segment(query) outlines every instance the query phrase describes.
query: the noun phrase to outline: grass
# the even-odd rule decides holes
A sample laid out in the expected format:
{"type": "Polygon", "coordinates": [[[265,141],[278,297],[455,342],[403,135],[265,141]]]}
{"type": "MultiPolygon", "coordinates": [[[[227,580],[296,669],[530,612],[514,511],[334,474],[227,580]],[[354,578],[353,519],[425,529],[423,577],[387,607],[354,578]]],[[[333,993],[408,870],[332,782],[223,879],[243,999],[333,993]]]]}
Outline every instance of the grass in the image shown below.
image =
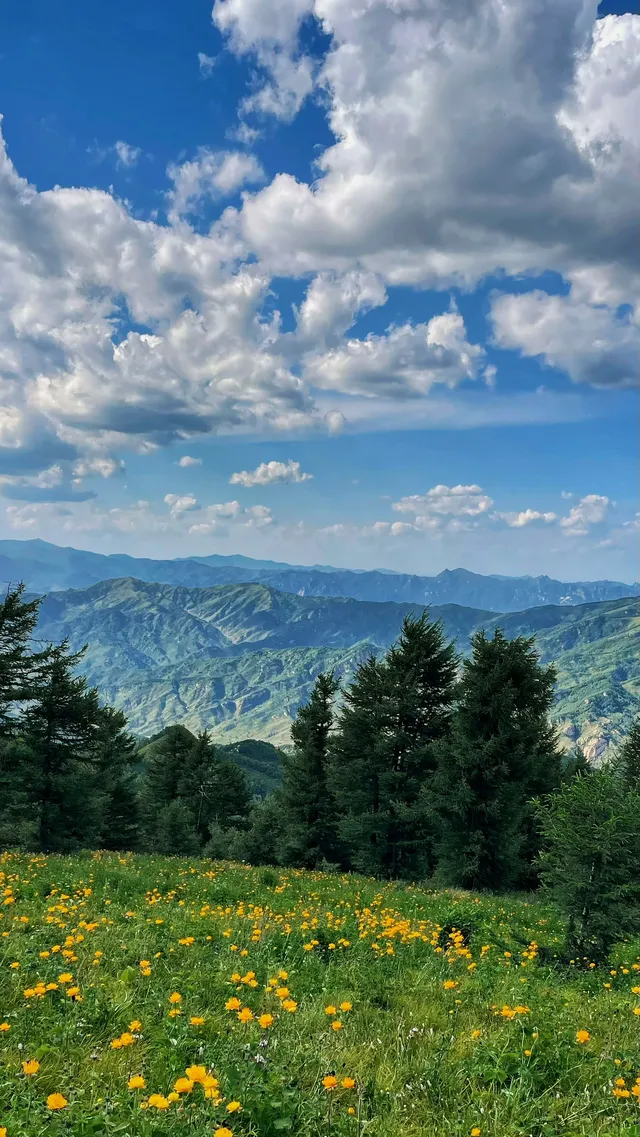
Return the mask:
{"type": "Polygon", "coordinates": [[[85,854],[70,858],[6,855],[0,859],[0,1127],[7,1137],[212,1137],[270,1137],[285,1133],[313,1137],[639,1137],[640,1097],[632,1091],[640,1072],[640,945],[623,945],[610,968],[555,968],[540,961],[539,947],[559,944],[564,928],[540,898],[499,898],[388,885],[362,878],[153,857],[85,854]],[[144,1087],[129,1088],[130,1078],[144,1078],[144,1087]]]}

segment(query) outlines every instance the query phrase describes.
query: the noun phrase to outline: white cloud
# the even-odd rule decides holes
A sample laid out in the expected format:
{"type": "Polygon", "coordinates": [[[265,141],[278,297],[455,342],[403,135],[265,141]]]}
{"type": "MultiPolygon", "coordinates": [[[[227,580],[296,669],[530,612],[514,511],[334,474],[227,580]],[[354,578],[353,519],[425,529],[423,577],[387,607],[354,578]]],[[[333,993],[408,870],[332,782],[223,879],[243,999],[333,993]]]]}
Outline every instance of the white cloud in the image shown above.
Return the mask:
{"type": "Polygon", "coordinates": [[[579,536],[586,535],[589,531],[590,527],[602,523],[606,518],[611,502],[607,496],[595,494],[583,496],[577,505],[572,507],[568,515],[560,519],[560,525],[568,536],[579,536]]]}
{"type": "Polygon", "coordinates": [[[256,264],[237,264],[238,246],[222,225],[201,236],[184,222],[164,226],[134,218],[124,203],[97,189],[55,189],[39,193],[19,176],[0,147],[0,243],[2,247],[3,273],[0,307],[0,470],[8,474],[39,471],[61,462],[73,463],[111,450],[132,448],[144,452],[177,439],[219,430],[291,429],[311,424],[315,407],[303,383],[279,353],[278,318],[261,316],[271,279],[256,264]],[[145,326],[149,331],[127,331],[130,323],[145,326]]]}
{"type": "Polygon", "coordinates": [[[123,140],[118,140],[114,145],[113,149],[116,155],[118,167],[131,168],[135,166],[142,152],[140,148],[132,146],[123,140]]]}
{"type": "Polygon", "coordinates": [[[197,54],[199,69],[201,74],[204,78],[208,78],[211,75],[216,63],[216,57],[208,55],[202,52],[198,52],[197,54]]]}
{"type": "Polygon", "coordinates": [[[636,275],[634,165],[638,150],[637,123],[640,112],[640,18],[630,15],[594,20],[596,5],[578,0],[487,0],[480,4],[402,0],[216,0],[213,18],[236,52],[251,53],[268,74],[267,85],[278,87],[278,71],[304,61],[297,35],[304,19],[314,16],[332,43],[314,81],[329,103],[329,123],[337,141],[318,158],[319,178],[310,186],[282,173],[265,189],[246,200],[239,219],[247,241],[273,270],[281,274],[356,267],[378,272],[389,282],[445,285],[453,281],[471,283],[492,272],[522,273],[553,269],[578,280],[587,293],[624,286],[636,275]]]}
{"type": "Polygon", "coordinates": [[[347,394],[394,395],[426,394],[436,382],[453,387],[465,379],[475,379],[484,359],[484,348],[467,342],[463,318],[455,310],[434,317],[426,324],[406,324],[391,329],[384,335],[369,335],[365,340],[351,339],[343,344],[320,355],[307,357],[303,376],[316,388],[338,390],[347,394]]]}
{"type": "Polygon", "coordinates": [[[177,464],[181,467],[186,468],[193,467],[201,465],[202,460],[198,458],[193,457],[189,455],[184,455],[178,460],[177,464]]]}
{"type": "Polygon", "coordinates": [[[169,195],[172,216],[176,219],[197,209],[202,201],[211,198],[228,196],[247,183],[256,183],[264,180],[264,172],[259,162],[253,155],[238,151],[214,151],[206,147],[198,149],[196,157],[179,165],[171,164],[166,173],[175,186],[169,195]]]}
{"type": "Polygon", "coordinates": [[[514,528],[522,528],[536,522],[542,522],[546,524],[551,524],[557,520],[557,514],[553,512],[542,512],[529,508],[525,510],[517,513],[503,513],[495,515],[506,522],[509,527],[514,528]]]}
{"type": "Polygon", "coordinates": [[[622,387],[636,385],[638,381],[638,356],[640,341],[638,324],[630,314],[618,315],[614,309],[582,302],[570,296],[550,295],[538,289],[527,293],[494,297],[492,305],[492,317],[496,342],[501,347],[519,350],[523,355],[540,357],[545,364],[562,369],[576,382],[583,382],[602,387],[622,387]]]}
{"type": "Polygon", "coordinates": [[[262,529],[274,525],[274,520],[271,510],[265,506],[257,505],[244,508],[236,501],[206,506],[202,511],[202,520],[188,528],[189,533],[198,536],[204,536],[217,532],[224,532],[230,523],[238,524],[244,527],[254,529],[262,529]]]}
{"type": "Polygon", "coordinates": [[[305,298],[297,314],[297,325],[296,334],[298,342],[304,345],[330,342],[339,339],[351,326],[358,315],[385,304],[387,299],[386,289],[378,276],[369,272],[354,271],[343,274],[321,272],[309,284],[305,298]]]}
{"type": "Polygon", "coordinates": [[[302,471],[300,462],[291,460],[285,463],[273,460],[268,462],[263,462],[253,471],[241,471],[232,474],[229,480],[230,484],[235,484],[250,487],[258,485],[264,486],[279,483],[299,483],[310,480],[314,476],[302,471]]]}
{"type": "Polygon", "coordinates": [[[213,11],[213,21],[221,32],[227,33],[234,48],[240,54],[252,52],[263,74],[253,94],[244,99],[240,107],[240,114],[255,112],[272,115],[286,121],[291,120],[313,88],[314,78],[318,68],[312,59],[296,50],[297,33],[300,22],[312,7],[308,0],[279,0],[275,3],[262,3],[258,0],[215,0],[213,11]]]}
{"type": "Polygon", "coordinates": [[[412,495],[404,497],[391,505],[395,511],[419,515],[426,517],[433,515],[464,517],[470,517],[488,513],[494,501],[476,484],[451,486],[439,484],[422,495],[412,495]]]}
{"type": "Polygon", "coordinates": [[[164,501],[169,507],[172,514],[178,514],[199,508],[196,497],[189,495],[178,495],[169,493],[164,496],[164,501]]]}
{"type": "Polygon", "coordinates": [[[75,479],[80,480],[88,476],[94,475],[98,475],[104,478],[108,478],[124,470],[124,461],[103,455],[92,457],[86,457],[76,462],[73,467],[73,474],[75,479]]]}

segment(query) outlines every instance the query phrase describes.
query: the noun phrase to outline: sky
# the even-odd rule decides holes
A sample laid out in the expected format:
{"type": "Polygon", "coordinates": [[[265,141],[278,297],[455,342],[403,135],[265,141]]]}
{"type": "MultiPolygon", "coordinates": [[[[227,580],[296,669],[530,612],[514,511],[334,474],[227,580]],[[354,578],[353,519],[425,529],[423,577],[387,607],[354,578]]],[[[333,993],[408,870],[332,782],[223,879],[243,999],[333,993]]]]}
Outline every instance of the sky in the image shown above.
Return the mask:
{"type": "Polygon", "coordinates": [[[116,0],[99,10],[84,0],[23,0],[0,13],[0,538],[42,539],[86,549],[163,557],[218,553],[429,574],[460,566],[482,573],[546,574],[563,579],[638,579],[638,334],[637,181],[640,153],[640,20],[630,5],[582,0],[215,0],[178,5],[166,0],[116,0]]]}

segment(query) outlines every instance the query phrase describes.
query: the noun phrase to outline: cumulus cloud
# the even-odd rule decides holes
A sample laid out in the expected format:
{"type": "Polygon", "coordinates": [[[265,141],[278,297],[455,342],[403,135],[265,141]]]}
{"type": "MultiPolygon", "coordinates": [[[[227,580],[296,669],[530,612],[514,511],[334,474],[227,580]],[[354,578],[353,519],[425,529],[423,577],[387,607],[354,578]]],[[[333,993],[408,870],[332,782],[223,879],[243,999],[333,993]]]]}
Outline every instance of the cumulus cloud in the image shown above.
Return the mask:
{"type": "Polygon", "coordinates": [[[73,471],[74,479],[78,481],[88,476],[96,475],[106,479],[124,471],[125,466],[122,460],[113,458],[105,455],[98,455],[100,456],[86,457],[77,461],[73,466],[73,471]]]}
{"type": "Polygon", "coordinates": [[[229,523],[239,524],[244,527],[254,529],[262,529],[274,525],[273,514],[269,508],[261,505],[256,505],[244,508],[236,501],[206,506],[203,510],[201,520],[189,527],[189,533],[198,536],[204,536],[225,530],[229,523]]]}
{"type": "Polygon", "coordinates": [[[164,502],[169,506],[170,512],[174,515],[199,508],[196,497],[189,495],[178,495],[170,493],[165,495],[164,502]]]}
{"type": "Polygon", "coordinates": [[[517,513],[506,513],[496,514],[497,517],[505,521],[510,528],[521,528],[537,522],[542,522],[546,524],[551,524],[557,520],[558,515],[552,511],[546,512],[542,512],[529,508],[525,510],[517,513]]]}
{"type": "Polygon", "coordinates": [[[321,272],[310,283],[297,315],[296,337],[299,344],[313,344],[330,342],[340,338],[351,326],[358,315],[385,304],[387,299],[386,289],[378,276],[369,272],[354,271],[341,274],[321,272]]]}
{"type": "Polygon", "coordinates": [[[202,146],[194,159],[178,165],[174,163],[168,167],[167,173],[174,186],[169,195],[171,214],[177,218],[194,211],[202,201],[211,198],[228,196],[247,183],[256,183],[264,180],[264,171],[255,156],[239,151],[214,151],[202,146]]]}
{"type": "Polygon", "coordinates": [[[234,51],[253,54],[276,88],[284,60],[301,63],[299,28],[312,17],[331,42],[314,82],[329,102],[329,123],[337,140],[317,160],[320,176],[311,187],[284,173],[244,204],[239,220],[247,241],[278,274],[359,267],[381,273],[388,282],[432,284],[471,283],[492,272],[524,273],[553,268],[594,292],[607,280],[625,286],[637,273],[634,239],[636,216],[633,169],[638,153],[637,124],[640,105],[640,18],[630,15],[595,20],[596,6],[579,0],[485,0],[484,4],[373,0],[364,5],[346,0],[216,0],[213,16],[234,51]]]}
{"type": "Polygon", "coordinates": [[[305,378],[317,388],[337,389],[347,394],[384,395],[426,394],[436,382],[453,387],[463,380],[476,378],[484,360],[484,348],[467,342],[464,321],[458,312],[451,311],[434,317],[426,324],[406,324],[389,330],[383,335],[370,335],[365,339],[350,339],[340,346],[307,359],[304,371],[305,378]]]}
{"type": "Polygon", "coordinates": [[[78,491],[75,487],[80,484],[77,480],[69,481],[68,470],[57,464],[32,475],[0,475],[0,489],[6,498],[31,502],[85,501],[96,496],[92,491],[78,491]]]}
{"type": "Polygon", "coordinates": [[[124,203],[96,189],[61,189],[39,192],[23,180],[0,148],[0,240],[4,257],[0,320],[0,469],[10,475],[38,471],[59,462],[81,461],[109,449],[134,448],[141,452],[192,435],[220,430],[300,427],[313,421],[314,406],[304,384],[278,352],[278,322],[261,316],[271,279],[255,264],[238,264],[236,243],[223,227],[201,236],[185,223],[165,226],[135,219],[124,203]],[[132,323],[148,330],[128,330],[132,323]]]}
{"type": "Polygon", "coordinates": [[[527,293],[494,297],[492,305],[492,317],[496,342],[500,347],[518,350],[524,355],[541,358],[546,365],[562,369],[576,382],[583,382],[602,387],[626,387],[638,384],[638,356],[640,341],[637,319],[628,312],[620,315],[613,309],[581,302],[572,296],[550,295],[538,289],[527,293]]]}
{"type": "Polygon", "coordinates": [[[476,484],[451,486],[439,484],[422,495],[412,495],[404,497],[392,504],[392,508],[399,512],[421,515],[477,516],[488,513],[494,501],[476,484]]]}
{"type": "Polygon", "coordinates": [[[189,455],[184,455],[178,460],[177,465],[183,468],[195,467],[201,465],[202,460],[198,458],[193,457],[189,455]]]}
{"type": "Polygon", "coordinates": [[[250,487],[258,485],[262,486],[280,483],[301,483],[312,479],[313,475],[302,471],[300,462],[291,460],[285,463],[273,460],[268,462],[263,462],[253,471],[241,471],[232,474],[229,480],[230,484],[236,484],[246,487],[250,487]]]}
{"type": "Polygon", "coordinates": [[[600,524],[606,519],[611,502],[607,496],[595,494],[583,496],[576,506],[572,507],[567,516],[560,519],[559,525],[564,529],[567,536],[582,536],[587,534],[592,526],[600,524]]]}

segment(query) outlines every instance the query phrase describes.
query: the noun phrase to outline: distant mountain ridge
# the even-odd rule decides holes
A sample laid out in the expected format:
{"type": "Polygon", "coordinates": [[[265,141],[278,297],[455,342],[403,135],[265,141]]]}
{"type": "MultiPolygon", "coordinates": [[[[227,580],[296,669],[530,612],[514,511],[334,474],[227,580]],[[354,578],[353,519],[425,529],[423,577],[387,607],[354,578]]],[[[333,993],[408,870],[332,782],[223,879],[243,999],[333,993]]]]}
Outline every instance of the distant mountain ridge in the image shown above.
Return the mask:
{"type": "MultiPolygon", "coordinates": [[[[396,638],[405,613],[421,613],[424,605],[385,603],[285,593],[259,582],[193,589],[128,578],[100,582],[87,589],[51,592],[42,600],[38,636],[55,641],[67,637],[75,650],[90,643],[82,668],[103,698],[124,710],[134,731],[147,736],[179,721],[192,730],[208,728],[221,742],[260,737],[280,744],[288,742],[291,719],[308,695],[319,671],[332,668],[348,680],[363,657],[385,648],[396,638]]],[[[555,718],[569,740],[581,740],[592,758],[598,758],[609,743],[619,740],[640,708],[640,603],[630,597],[578,605],[539,606],[521,612],[501,613],[453,604],[430,606],[431,617],[441,619],[447,635],[454,637],[464,652],[475,629],[501,626],[508,636],[535,634],[543,660],[555,663],[559,674],[555,718]]]]}
{"type": "Polygon", "coordinates": [[[456,604],[496,612],[513,612],[546,605],[570,605],[611,600],[640,595],[640,585],[614,581],[561,582],[545,576],[523,577],[484,576],[464,569],[447,569],[433,577],[369,570],[358,571],[319,566],[288,566],[281,562],[253,561],[242,556],[165,559],[136,558],[123,554],[102,554],[62,547],[38,540],[26,541],[0,540],[0,584],[23,579],[29,590],[42,593],[60,590],[86,588],[101,581],[126,577],[187,588],[210,588],[225,584],[260,583],[279,591],[306,596],[347,597],[361,601],[426,605],[456,604]]]}

